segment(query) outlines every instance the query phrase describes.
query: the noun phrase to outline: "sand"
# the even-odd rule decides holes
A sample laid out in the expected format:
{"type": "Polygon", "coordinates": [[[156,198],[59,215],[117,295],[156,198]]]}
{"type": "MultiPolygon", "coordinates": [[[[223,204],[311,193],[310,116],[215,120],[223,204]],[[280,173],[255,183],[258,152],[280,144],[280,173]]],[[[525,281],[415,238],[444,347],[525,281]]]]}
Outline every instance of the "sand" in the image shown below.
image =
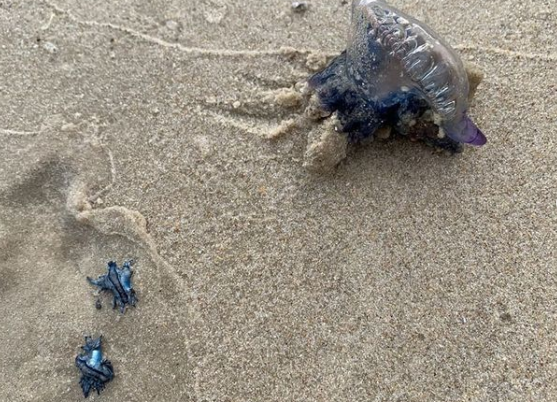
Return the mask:
{"type": "Polygon", "coordinates": [[[82,401],[74,360],[85,335],[104,335],[106,354],[115,367],[116,377],[95,401],[482,401],[557,401],[557,103],[557,40],[557,3],[510,0],[477,1],[393,0],[393,4],[429,23],[485,74],[470,112],[488,137],[489,145],[450,158],[418,143],[381,141],[349,149],[345,159],[331,173],[315,175],[303,168],[308,135],[295,124],[299,105],[284,93],[298,91],[300,82],[328,57],[343,50],[350,6],[341,0],[312,2],[306,12],[292,13],[289,1],[155,0],[88,2],[74,0],[0,2],[0,74],[0,401],[82,401]],[[96,295],[84,277],[102,275],[108,260],[136,259],[134,282],[140,303],[122,315],[110,309],[110,297],[103,296],[103,310],[95,310],[96,295]]]}

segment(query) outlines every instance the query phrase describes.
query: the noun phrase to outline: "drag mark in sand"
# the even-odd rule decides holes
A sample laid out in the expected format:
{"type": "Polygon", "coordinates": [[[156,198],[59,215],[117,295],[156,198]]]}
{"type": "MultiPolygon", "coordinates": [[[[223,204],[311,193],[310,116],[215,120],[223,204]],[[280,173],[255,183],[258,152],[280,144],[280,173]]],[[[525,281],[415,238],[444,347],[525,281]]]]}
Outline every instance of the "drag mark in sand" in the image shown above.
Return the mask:
{"type": "Polygon", "coordinates": [[[218,124],[228,127],[232,127],[251,135],[266,139],[275,139],[295,130],[303,125],[303,112],[304,108],[303,93],[304,83],[300,82],[288,87],[283,87],[271,90],[262,90],[248,95],[237,101],[212,99],[201,102],[196,109],[198,114],[210,118],[218,124]]]}
{"type": "Polygon", "coordinates": [[[172,43],[159,38],[141,32],[134,29],[107,22],[102,22],[82,20],[75,16],[71,11],[62,9],[57,5],[47,0],[44,3],[58,14],[65,16],[72,21],[81,25],[98,28],[104,28],[118,31],[136,38],[168,48],[177,50],[188,54],[204,56],[237,57],[283,56],[290,57],[300,55],[307,55],[313,52],[310,50],[301,50],[289,47],[282,47],[278,49],[262,50],[243,50],[213,49],[190,47],[184,46],[178,43],[172,43]]]}
{"type": "MultiPolygon", "coordinates": [[[[43,2],[57,14],[66,16],[67,18],[76,23],[85,26],[115,30],[139,39],[168,48],[194,55],[203,56],[234,57],[246,57],[279,56],[289,57],[296,56],[307,56],[315,52],[314,50],[304,49],[297,49],[290,47],[280,47],[279,49],[257,50],[244,50],[212,49],[193,47],[188,47],[178,43],[169,42],[157,37],[143,33],[134,29],[107,22],[102,22],[82,20],[77,17],[69,10],[65,10],[48,0],[43,2]]],[[[557,54],[550,53],[546,54],[529,53],[494,47],[469,44],[461,44],[453,47],[457,50],[464,51],[473,51],[489,53],[510,58],[536,60],[551,62],[557,61],[557,54]]],[[[47,29],[51,24],[53,18],[51,14],[50,20],[42,29],[47,29]]],[[[329,58],[338,55],[338,51],[333,53],[325,53],[329,58]]]]}
{"type": "Polygon", "coordinates": [[[7,129],[0,129],[0,134],[5,135],[12,136],[10,135],[17,136],[33,136],[38,135],[42,133],[42,131],[22,131],[7,129]]]}
{"type": "Polygon", "coordinates": [[[265,139],[272,140],[282,136],[283,135],[294,130],[303,124],[302,123],[301,119],[292,118],[292,119],[285,120],[277,124],[252,123],[248,123],[236,118],[226,116],[222,114],[210,111],[206,111],[206,115],[211,118],[217,123],[227,127],[233,127],[250,135],[253,135],[265,139]]]}

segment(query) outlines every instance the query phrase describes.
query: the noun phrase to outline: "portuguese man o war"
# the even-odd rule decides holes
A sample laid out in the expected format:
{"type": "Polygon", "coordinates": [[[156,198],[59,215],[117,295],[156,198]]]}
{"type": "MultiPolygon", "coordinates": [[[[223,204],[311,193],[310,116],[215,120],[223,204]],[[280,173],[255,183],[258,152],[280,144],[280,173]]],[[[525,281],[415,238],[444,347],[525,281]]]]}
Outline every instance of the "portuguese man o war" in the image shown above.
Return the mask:
{"type": "Polygon", "coordinates": [[[102,338],[93,339],[88,336],[85,338],[86,344],[82,346],[83,352],[75,357],[75,362],[76,366],[80,371],[82,375],[80,380],[80,384],[84,395],[87,398],[93,389],[99,394],[104,388],[106,384],[114,378],[114,372],[113,367],[110,361],[103,357],[101,344],[102,338]]]}
{"type": "Polygon", "coordinates": [[[353,0],[352,5],[352,19],[347,50],[337,57],[322,71],[312,76],[308,82],[308,89],[313,95],[308,109],[313,117],[324,118],[336,113],[339,122],[338,130],[346,134],[350,140],[357,141],[372,137],[380,127],[389,126],[401,135],[423,140],[434,146],[454,152],[461,152],[463,143],[481,147],[487,142],[486,137],[467,115],[470,86],[466,70],[458,54],[428,26],[381,0],[353,0]]]}

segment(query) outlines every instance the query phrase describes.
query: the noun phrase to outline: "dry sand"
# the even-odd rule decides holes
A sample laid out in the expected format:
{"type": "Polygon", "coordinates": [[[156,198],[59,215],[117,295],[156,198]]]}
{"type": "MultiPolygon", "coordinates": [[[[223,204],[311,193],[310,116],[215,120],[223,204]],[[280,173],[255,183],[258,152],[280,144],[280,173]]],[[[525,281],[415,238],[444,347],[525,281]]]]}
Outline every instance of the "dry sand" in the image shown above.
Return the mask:
{"type": "Polygon", "coordinates": [[[74,359],[85,334],[103,334],[117,377],[95,401],[475,401],[557,401],[557,70],[557,2],[526,0],[399,0],[391,2],[429,23],[486,73],[471,112],[490,140],[488,146],[450,158],[421,145],[404,142],[379,142],[349,150],[347,159],[329,176],[310,175],[302,166],[307,135],[295,130],[270,141],[266,136],[295,114],[272,96],[304,79],[323,54],[342,51],[349,14],[347,1],[314,1],[306,13],[292,14],[289,1],[153,0],[95,2],[71,0],[0,1],[0,142],[0,401],[82,401],[74,359]],[[101,275],[108,259],[121,260],[137,259],[135,285],[141,302],[123,316],[109,308],[95,309],[95,297],[84,277],[101,275]],[[304,49],[318,52],[308,59],[304,49]]]}

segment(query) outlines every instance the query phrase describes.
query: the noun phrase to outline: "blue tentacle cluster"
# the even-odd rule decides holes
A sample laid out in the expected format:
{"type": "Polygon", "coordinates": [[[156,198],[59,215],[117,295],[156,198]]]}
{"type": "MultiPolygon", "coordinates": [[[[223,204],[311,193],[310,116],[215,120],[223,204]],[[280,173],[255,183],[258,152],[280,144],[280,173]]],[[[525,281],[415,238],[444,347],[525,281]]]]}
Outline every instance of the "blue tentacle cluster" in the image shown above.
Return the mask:
{"type": "Polygon", "coordinates": [[[133,274],[131,267],[133,261],[127,261],[123,263],[122,268],[119,268],[113,260],[108,263],[108,270],[107,274],[102,275],[96,279],[93,279],[87,276],[87,280],[93,285],[98,287],[103,291],[108,291],[112,293],[113,297],[113,309],[118,305],[122,314],[125,310],[125,306],[128,305],[135,306],[138,300],[131,283],[131,278],[133,274]]]}
{"type": "Polygon", "coordinates": [[[113,367],[110,361],[103,357],[102,350],[101,337],[94,339],[88,336],[85,339],[85,344],[82,348],[83,352],[75,357],[75,363],[82,375],[80,380],[80,384],[84,395],[87,398],[93,389],[99,394],[104,388],[106,384],[114,378],[114,372],[113,367]]]}

